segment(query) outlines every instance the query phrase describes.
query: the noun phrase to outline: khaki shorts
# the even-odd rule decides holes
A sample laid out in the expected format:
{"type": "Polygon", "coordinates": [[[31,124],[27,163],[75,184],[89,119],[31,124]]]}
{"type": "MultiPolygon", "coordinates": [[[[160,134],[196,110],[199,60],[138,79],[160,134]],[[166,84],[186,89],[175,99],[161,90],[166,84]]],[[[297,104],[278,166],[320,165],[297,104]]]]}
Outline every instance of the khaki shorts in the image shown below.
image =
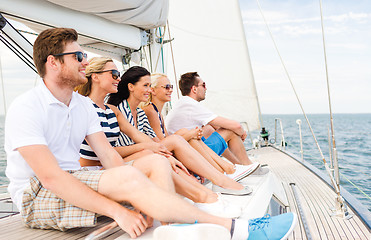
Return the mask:
{"type": "MultiPolygon", "coordinates": [[[[23,194],[23,200],[21,212],[23,220],[27,226],[32,228],[49,229],[56,229],[64,231],[70,228],[81,227],[90,227],[95,225],[97,220],[97,214],[77,207],[70,204],[43,187],[38,178],[35,176],[30,179],[30,188],[26,189],[23,194]]],[[[77,171],[70,171],[68,172],[97,192],[99,180],[104,171],[94,171],[81,170],[77,171]]],[[[64,187],[68,189],[68,185],[64,187]]]]}

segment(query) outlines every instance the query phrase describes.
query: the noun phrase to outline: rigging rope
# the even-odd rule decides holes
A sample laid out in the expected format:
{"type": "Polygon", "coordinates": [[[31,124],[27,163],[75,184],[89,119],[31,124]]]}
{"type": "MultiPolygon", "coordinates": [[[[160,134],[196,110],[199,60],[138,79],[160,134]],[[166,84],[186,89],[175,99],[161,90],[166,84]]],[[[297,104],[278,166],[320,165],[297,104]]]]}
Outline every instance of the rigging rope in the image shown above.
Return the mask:
{"type": "MultiPolygon", "coordinates": [[[[179,90],[177,78],[176,71],[174,55],[172,45],[172,41],[170,41],[170,46],[172,59],[174,75],[175,82],[177,95],[178,99],[180,98],[179,94],[179,90]]],[[[171,36],[169,23],[167,20],[168,31],[168,35],[170,40],[172,39],[171,36]]]]}
{"type": "Polygon", "coordinates": [[[288,79],[296,97],[305,119],[310,129],[312,135],[315,141],[317,147],[325,166],[327,171],[334,186],[336,192],[338,193],[340,192],[338,187],[332,175],[327,163],[317,140],[308,118],[305,112],[297,93],[290,76],[287,69],[285,65],[282,57],[278,49],[277,45],[275,41],[272,33],[264,15],[262,9],[260,5],[259,0],[256,0],[258,6],[263,19],[268,31],[280,60],[285,72],[288,79]]]}
{"type": "Polygon", "coordinates": [[[332,107],[331,104],[330,89],[328,71],[327,59],[326,48],[324,30],[323,18],[322,5],[322,0],[319,0],[320,6],[321,20],[322,38],[323,44],[324,56],[326,75],[327,89],[328,95],[328,99],[330,116],[331,136],[333,152],[332,157],[335,170],[336,181],[339,188],[340,187],[339,170],[338,165],[338,161],[336,151],[335,137],[335,133],[333,121],[332,107]]]}
{"type": "Polygon", "coordinates": [[[158,28],[160,33],[160,36],[157,35],[157,27],[155,32],[156,38],[157,36],[160,40],[161,46],[158,53],[155,66],[154,70],[157,71],[156,69],[157,69],[158,64],[160,56],[161,54],[162,58],[162,67],[163,69],[162,70],[164,74],[164,69],[163,54],[162,49],[163,51],[163,38],[165,34],[166,29],[166,25],[164,28],[164,32],[165,33],[161,34],[161,29],[160,27],[158,28]]]}

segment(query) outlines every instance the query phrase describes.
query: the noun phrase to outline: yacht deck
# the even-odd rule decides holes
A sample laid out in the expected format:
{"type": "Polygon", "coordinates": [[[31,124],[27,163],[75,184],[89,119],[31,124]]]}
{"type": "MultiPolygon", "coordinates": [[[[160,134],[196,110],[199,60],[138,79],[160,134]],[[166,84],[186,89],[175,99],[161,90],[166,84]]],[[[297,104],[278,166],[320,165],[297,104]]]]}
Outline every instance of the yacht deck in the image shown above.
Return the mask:
{"type": "MultiPolygon", "coordinates": [[[[262,207],[265,198],[262,194],[272,194],[269,189],[271,185],[280,184],[279,181],[274,181],[276,177],[282,182],[287,198],[281,193],[273,191],[275,195],[286,207],[287,211],[295,211],[299,217],[299,223],[292,234],[288,239],[366,239],[371,239],[371,235],[370,231],[358,216],[354,214],[349,207],[349,212],[354,216],[348,220],[335,217],[331,217],[331,212],[330,208],[333,207],[336,195],[330,187],[322,180],[304,166],[281,151],[269,147],[265,147],[257,150],[251,150],[248,152],[252,159],[258,161],[262,164],[267,164],[275,176],[271,173],[262,176],[252,175],[242,181],[255,189],[253,194],[245,197],[226,197],[232,202],[236,204],[242,204],[244,207],[242,218],[246,219],[260,215],[268,209],[262,207]],[[264,193],[255,190],[265,188],[269,190],[264,193]],[[297,207],[301,205],[301,210],[297,207]]],[[[0,239],[82,239],[95,230],[111,222],[110,218],[100,217],[98,225],[94,228],[78,228],[63,232],[52,230],[45,230],[29,229],[22,224],[19,214],[13,216],[0,219],[0,239]]],[[[131,238],[117,227],[104,236],[104,239],[129,239],[131,238]]],[[[155,228],[150,228],[139,239],[152,239],[152,234],[155,228]]],[[[155,226],[160,225],[156,221],[155,226]]]]}

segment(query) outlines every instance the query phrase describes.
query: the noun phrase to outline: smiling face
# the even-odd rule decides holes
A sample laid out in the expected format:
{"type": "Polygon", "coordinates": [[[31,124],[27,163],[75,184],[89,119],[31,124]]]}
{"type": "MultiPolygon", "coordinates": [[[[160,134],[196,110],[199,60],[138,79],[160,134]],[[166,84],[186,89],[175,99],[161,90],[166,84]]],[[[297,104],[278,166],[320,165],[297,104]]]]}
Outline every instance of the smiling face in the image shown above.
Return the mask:
{"type": "MultiPolygon", "coordinates": [[[[75,54],[69,54],[63,56],[63,63],[61,63],[61,69],[58,75],[57,85],[61,87],[66,87],[74,88],[78,86],[87,82],[87,80],[85,77],[85,68],[88,64],[87,59],[83,58],[82,62],[78,61],[75,54]]],[[[66,44],[65,48],[64,53],[70,52],[83,51],[79,44],[76,42],[73,42],[66,44]]]]}
{"type": "Polygon", "coordinates": [[[156,86],[151,89],[152,91],[152,98],[165,103],[171,100],[171,95],[174,89],[169,87],[173,85],[170,84],[170,80],[166,77],[164,76],[159,78],[156,86]]]}
{"type": "Polygon", "coordinates": [[[117,72],[117,68],[116,65],[112,62],[107,62],[104,67],[100,73],[93,73],[92,77],[93,81],[93,84],[97,84],[99,86],[100,90],[105,92],[106,93],[115,93],[119,90],[117,88],[120,81],[120,77],[115,78],[111,70],[116,70],[117,72]]]}
{"type": "Polygon", "coordinates": [[[151,80],[150,75],[146,75],[146,76],[141,77],[138,82],[135,83],[135,85],[130,83],[128,85],[130,93],[130,97],[132,97],[141,102],[143,102],[147,101],[148,98],[151,90],[150,86],[151,84],[151,80]]]}

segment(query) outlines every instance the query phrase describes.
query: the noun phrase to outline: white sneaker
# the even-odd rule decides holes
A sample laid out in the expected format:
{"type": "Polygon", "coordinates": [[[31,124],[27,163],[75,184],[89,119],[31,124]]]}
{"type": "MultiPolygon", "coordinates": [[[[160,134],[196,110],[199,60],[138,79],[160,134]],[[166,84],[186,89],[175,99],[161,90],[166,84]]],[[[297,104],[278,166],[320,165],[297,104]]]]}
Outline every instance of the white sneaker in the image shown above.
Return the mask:
{"type": "Polygon", "coordinates": [[[249,165],[243,165],[235,164],[235,168],[236,170],[234,173],[230,174],[224,174],[237,182],[253,173],[260,165],[260,163],[256,162],[255,162],[249,165]]]}
{"type": "MultiPolygon", "coordinates": [[[[234,223],[232,236],[231,240],[247,240],[249,235],[249,222],[248,220],[240,219],[234,219],[234,223]]],[[[232,224],[233,226],[233,223],[232,224]]]]}
{"type": "Polygon", "coordinates": [[[219,194],[218,195],[218,199],[216,202],[212,203],[195,203],[194,206],[195,206],[201,210],[212,215],[227,218],[236,218],[240,216],[242,212],[242,210],[240,206],[236,205],[230,203],[219,194]]]}
{"type": "Polygon", "coordinates": [[[153,237],[154,240],[191,240],[189,239],[196,240],[228,240],[231,238],[230,233],[226,228],[219,225],[214,224],[202,223],[198,223],[196,224],[180,224],[166,225],[158,227],[154,230],[153,237]]]}
{"type": "Polygon", "coordinates": [[[223,188],[214,184],[212,187],[212,191],[218,193],[224,194],[226,195],[230,195],[241,196],[251,194],[253,190],[250,187],[243,185],[244,187],[243,189],[239,190],[223,188]]]}
{"type": "Polygon", "coordinates": [[[261,167],[259,168],[250,175],[264,175],[268,173],[269,173],[270,169],[267,167],[261,167]]]}

